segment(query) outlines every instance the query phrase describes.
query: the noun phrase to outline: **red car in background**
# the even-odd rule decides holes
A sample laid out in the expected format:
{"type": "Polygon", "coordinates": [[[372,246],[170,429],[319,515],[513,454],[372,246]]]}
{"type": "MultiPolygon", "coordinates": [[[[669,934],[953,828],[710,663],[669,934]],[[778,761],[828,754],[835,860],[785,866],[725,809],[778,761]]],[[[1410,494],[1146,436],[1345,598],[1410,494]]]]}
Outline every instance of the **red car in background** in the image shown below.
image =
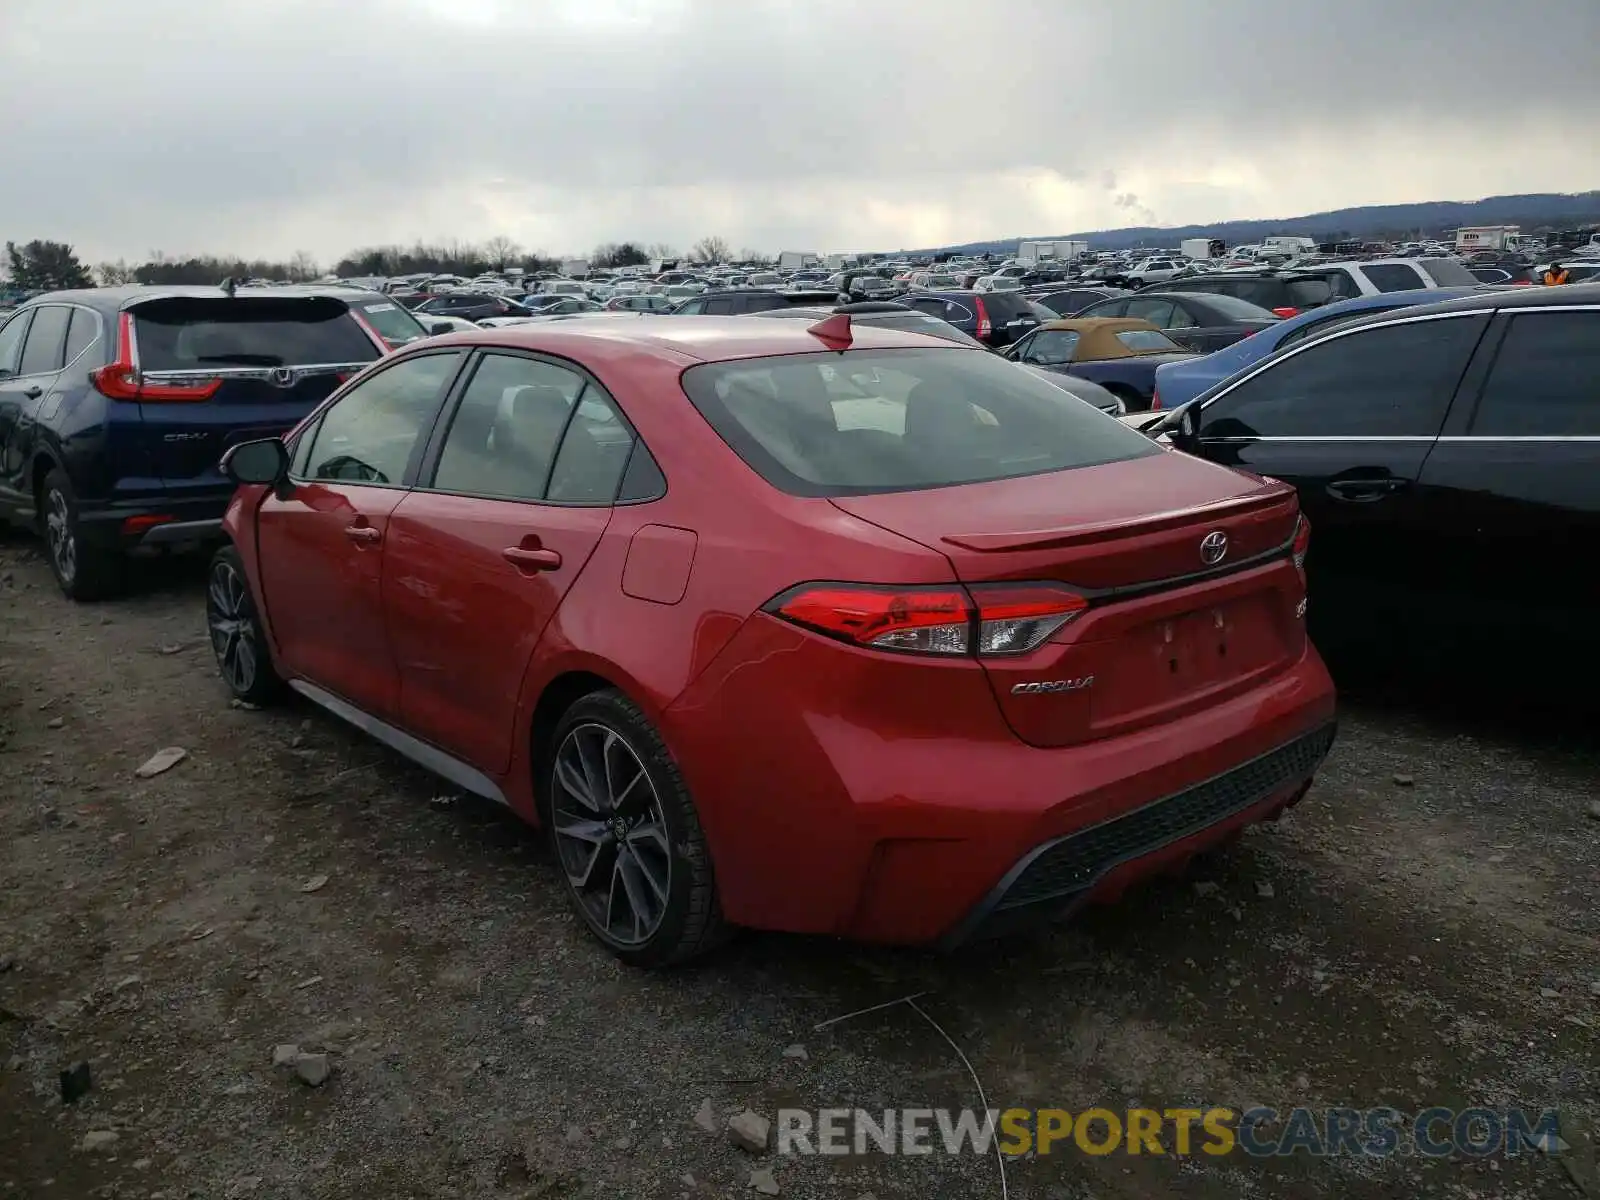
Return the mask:
{"type": "Polygon", "coordinates": [[[735,925],[905,943],[956,943],[1107,895],[1299,800],[1334,737],[1334,687],[1304,631],[1306,527],[1291,487],[1166,450],[1072,396],[984,351],[835,316],[813,323],[701,318],[577,319],[448,335],[406,348],[345,385],[288,436],[234,447],[223,467],[240,484],[208,582],[208,619],[222,674],[237,697],[260,703],[285,683],[463,788],[497,799],[550,831],[575,906],[597,938],[627,962],[656,967],[693,957],[735,925]]]}

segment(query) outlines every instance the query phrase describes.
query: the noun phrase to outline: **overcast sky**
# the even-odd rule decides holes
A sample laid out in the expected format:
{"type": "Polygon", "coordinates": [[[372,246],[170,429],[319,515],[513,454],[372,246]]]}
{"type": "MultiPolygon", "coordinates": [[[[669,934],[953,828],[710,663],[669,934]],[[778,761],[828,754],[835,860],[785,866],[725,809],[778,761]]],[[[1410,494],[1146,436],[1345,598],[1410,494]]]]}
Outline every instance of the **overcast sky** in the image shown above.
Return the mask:
{"type": "Polygon", "coordinates": [[[87,261],[210,252],[279,258],[304,249],[326,265],[354,246],[504,235],[533,250],[580,253],[603,241],[665,242],[682,249],[707,233],[764,251],[892,248],[1134,225],[1296,215],[1347,205],[1600,188],[1600,72],[1585,65],[1600,42],[1600,0],[1391,0],[1081,3],[1070,0],[290,0],[0,0],[0,238],[71,241],[87,261]]]}

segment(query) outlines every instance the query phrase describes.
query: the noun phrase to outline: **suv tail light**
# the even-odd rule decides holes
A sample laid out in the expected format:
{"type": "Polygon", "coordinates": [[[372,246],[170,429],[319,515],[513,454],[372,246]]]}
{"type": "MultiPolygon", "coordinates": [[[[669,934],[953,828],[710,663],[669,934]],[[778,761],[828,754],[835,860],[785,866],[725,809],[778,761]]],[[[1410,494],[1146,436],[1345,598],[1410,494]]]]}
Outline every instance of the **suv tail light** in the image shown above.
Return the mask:
{"type": "Polygon", "coordinates": [[[1150,405],[1150,411],[1156,411],[1161,409],[1161,399],[1158,385],[1153,387],[1150,405]]]}
{"type": "Polygon", "coordinates": [[[974,302],[976,321],[975,337],[980,340],[984,340],[990,337],[992,333],[992,324],[982,297],[975,294],[974,302]]]}
{"type": "Polygon", "coordinates": [[[1032,650],[1089,607],[1087,598],[1054,583],[1026,583],[973,586],[915,585],[901,587],[844,583],[803,584],[775,598],[763,610],[814,632],[864,648],[945,657],[989,657],[1021,654],[1032,650]]]}
{"type": "Polygon", "coordinates": [[[1299,315],[1300,310],[1292,306],[1279,306],[1273,308],[1271,311],[1280,318],[1288,319],[1299,315]]]}
{"type": "Polygon", "coordinates": [[[132,313],[124,311],[119,316],[116,361],[90,372],[90,381],[95,388],[109,399],[139,403],[158,402],[201,402],[209,400],[221,386],[221,379],[200,377],[189,380],[152,383],[145,381],[132,359],[132,313]]]}
{"type": "Polygon", "coordinates": [[[1303,581],[1305,580],[1305,562],[1310,540],[1311,530],[1309,522],[1305,516],[1301,515],[1298,519],[1292,544],[1292,553],[1294,565],[1300,573],[1303,581]]]}

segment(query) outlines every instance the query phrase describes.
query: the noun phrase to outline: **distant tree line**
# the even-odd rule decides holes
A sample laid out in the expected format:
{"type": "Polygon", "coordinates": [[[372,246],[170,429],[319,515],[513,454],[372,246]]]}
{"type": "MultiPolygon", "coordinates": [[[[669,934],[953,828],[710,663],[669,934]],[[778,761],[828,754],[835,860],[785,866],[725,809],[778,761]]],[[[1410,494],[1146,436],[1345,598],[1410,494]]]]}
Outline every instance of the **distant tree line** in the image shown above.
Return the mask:
{"type": "MultiPolygon", "coordinates": [[[[7,241],[0,274],[13,287],[27,291],[129,284],[215,284],[226,278],[305,282],[321,278],[326,272],[310,254],[301,251],[287,261],[251,260],[211,255],[171,256],[154,250],[144,262],[113,261],[86,268],[69,244],[37,240],[20,244],[7,241]]],[[[328,272],[343,278],[388,277],[422,273],[472,276],[519,267],[530,273],[559,270],[562,260],[541,250],[526,250],[510,238],[498,236],[480,244],[461,242],[366,247],[351,251],[332,265],[328,272]]],[[[591,267],[610,269],[685,258],[701,264],[734,260],[728,240],[710,235],[698,241],[686,255],[663,243],[604,243],[593,248],[587,259],[591,267]]],[[[765,264],[773,261],[772,256],[746,248],[736,261],[765,264]]]]}

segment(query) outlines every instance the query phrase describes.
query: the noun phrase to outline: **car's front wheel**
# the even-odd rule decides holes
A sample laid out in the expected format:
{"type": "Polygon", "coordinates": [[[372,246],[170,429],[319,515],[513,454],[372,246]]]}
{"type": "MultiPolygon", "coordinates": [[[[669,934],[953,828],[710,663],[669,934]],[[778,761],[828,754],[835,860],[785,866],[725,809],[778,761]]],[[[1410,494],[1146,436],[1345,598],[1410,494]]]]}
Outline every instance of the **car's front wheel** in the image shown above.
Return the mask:
{"type": "Polygon", "coordinates": [[[592,934],[625,963],[643,967],[663,967],[685,962],[717,946],[725,935],[709,851],[691,797],[661,737],[635,703],[616,690],[605,690],[582,697],[564,714],[545,757],[540,802],[570,898],[592,934]]]}
{"type": "Polygon", "coordinates": [[[225,546],[214,555],[207,578],[206,615],[208,631],[221,676],[235,698],[250,704],[266,704],[277,698],[284,687],[272,661],[269,647],[246,577],[242,561],[235,547],[225,546]]]}

